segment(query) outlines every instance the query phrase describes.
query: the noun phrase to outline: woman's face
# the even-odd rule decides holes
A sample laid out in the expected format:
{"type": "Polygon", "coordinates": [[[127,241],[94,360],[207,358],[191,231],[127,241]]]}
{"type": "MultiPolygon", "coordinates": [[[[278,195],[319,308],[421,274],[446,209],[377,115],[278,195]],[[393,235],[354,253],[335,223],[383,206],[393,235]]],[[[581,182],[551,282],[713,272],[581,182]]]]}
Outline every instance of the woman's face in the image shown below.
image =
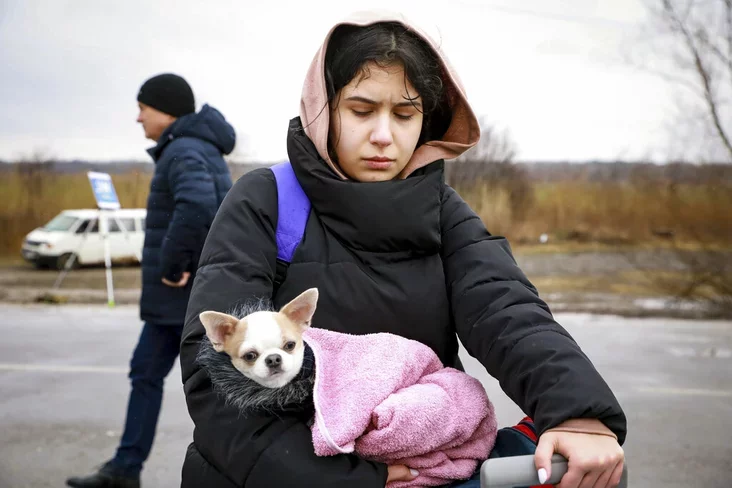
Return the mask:
{"type": "Polygon", "coordinates": [[[357,76],[336,95],[335,108],[331,108],[330,142],[340,168],[351,179],[364,182],[386,181],[395,178],[406,166],[415,150],[421,131],[423,118],[421,101],[413,85],[407,80],[402,65],[392,65],[384,68],[370,62],[366,67],[366,76],[357,76]]]}

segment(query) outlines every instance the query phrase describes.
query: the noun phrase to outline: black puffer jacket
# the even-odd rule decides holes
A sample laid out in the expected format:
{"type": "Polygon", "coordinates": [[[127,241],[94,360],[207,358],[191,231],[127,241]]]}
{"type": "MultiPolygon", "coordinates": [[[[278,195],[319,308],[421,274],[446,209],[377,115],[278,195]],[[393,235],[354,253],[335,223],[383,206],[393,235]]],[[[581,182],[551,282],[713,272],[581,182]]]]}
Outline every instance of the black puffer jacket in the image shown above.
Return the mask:
{"type": "Polygon", "coordinates": [[[421,341],[433,348],[446,365],[454,365],[458,348],[456,332],[471,354],[481,361],[514,401],[533,417],[542,431],[570,418],[598,417],[623,440],[625,433],[625,417],[613,394],[571,337],[554,321],[548,309],[514,261],[506,240],[491,236],[465,202],[443,181],[443,162],[434,162],[405,179],[378,183],[362,183],[339,180],[322,160],[296,118],[289,127],[288,150],[294,170],[312,205],[303,241],[295,254],[284,283],[272,298],[276,264],[277,189],[270,169],[255,170],[241,178],[227,196],[215,220],[207,240],[188,309],[181,354],[182,373],[189,412],[195,424],[194,443],[189,447],[183,470],[183,487],[345,487],[384,488],[387,467],[349,455],[316,458],[306,420],[299,415],[240,417],[238,409],[225,403],[212,388],[208,374],[194,362],[204,330],[197,316],[204,310],[226,311],[239,302],[258,297],[271,297],[278,308],[309,287],[318,287],[320,294],[313,326],[357,334],[386,331],[421,341]]]}
{"type": "Polygon", "coordinates": [[[218,208],[232,184],[229,170],[222,156],[231,152],[235,144],[235,133],[233,128],[216,109],[204,104],[200,112],[180,117],[164,131],[157,145],[148,151],[156,163],[147,203],[147,213],[142,265],[142,291],[140,303],[140,319],[157,324],[182,326],[193,279],[205,238],[218,208]],[[186,287],[175,288],[164,285],[161,278],[177,282],[185,271],[193,273],[186,287]]]}

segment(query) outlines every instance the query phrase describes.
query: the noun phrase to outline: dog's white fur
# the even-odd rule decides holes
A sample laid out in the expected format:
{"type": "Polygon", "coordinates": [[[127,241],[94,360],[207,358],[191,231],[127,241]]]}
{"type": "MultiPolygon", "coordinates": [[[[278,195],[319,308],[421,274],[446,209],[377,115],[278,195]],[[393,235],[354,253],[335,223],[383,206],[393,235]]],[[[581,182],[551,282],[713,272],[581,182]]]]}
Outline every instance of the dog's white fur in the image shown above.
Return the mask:
{"type": "Polygon", "coordinates": [[[258,311],[241,318],[218,312],[210,311],[202,312],[199,317],[216,352],[227,352],[235,368],[245,376],[268,388],[280,388],[296,377],[302,366],[304,354],[303,332],[309,327],[317,305],[318,293],[317,288],[310,288],[294,299],[277,312],[258,311]],[[267,363],[279,357],[279,365],[270,367],[267,363]]]}

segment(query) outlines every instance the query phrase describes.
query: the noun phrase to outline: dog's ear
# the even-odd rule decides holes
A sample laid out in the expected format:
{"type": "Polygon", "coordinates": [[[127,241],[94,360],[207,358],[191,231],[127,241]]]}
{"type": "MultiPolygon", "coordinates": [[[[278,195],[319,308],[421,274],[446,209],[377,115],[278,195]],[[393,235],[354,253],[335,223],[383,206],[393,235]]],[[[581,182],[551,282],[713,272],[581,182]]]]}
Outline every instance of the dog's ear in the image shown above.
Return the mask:
{"type": "Polygon", "coordinates": [[[286,316],[289,320],[303,328],[309,327],[316,308],[318,297],[318,292],[317,288],[312,288],[307,290],[287,304],[279,312],[286,316]]]}
{"type": "Polygon", "coordinates": [[[206,331],[206,333],[214,348],[218,352],[223,351],[226,340],[232,335],[239,321],[237,318],[223,313],[211,311],[205,311],[200,314],[199,317],[206,331]]]}

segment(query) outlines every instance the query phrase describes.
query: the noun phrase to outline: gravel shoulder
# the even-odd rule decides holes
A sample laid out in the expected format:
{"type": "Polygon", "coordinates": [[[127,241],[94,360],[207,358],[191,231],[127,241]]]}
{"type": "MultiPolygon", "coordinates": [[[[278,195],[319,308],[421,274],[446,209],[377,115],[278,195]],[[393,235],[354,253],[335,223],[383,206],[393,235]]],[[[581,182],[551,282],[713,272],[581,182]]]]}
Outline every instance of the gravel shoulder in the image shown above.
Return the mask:
{"type": "MultiPolygon", "coordinates": [[[[725,318],[717,310],[713,310],[705,303],[694,300],[682,300],[656,282],[658,276],[665,275],[674,280],[685,273],[686,258],[671,250],[596,251],[540,253],[516,251],[516,261],[555,312],[586,312],[640,317],[725,318]]],[[[107,294],[105,269],[101,267],[84,268],[70,271],[56,290],[52,289],[60,271],[35,269],[25,262],[0,263],[0,303],[60,303],[107,304],[107,294]]],[[[118,266],[113,268],[112,276],[115,304],[138,304],[141,284],[140,268],[136,266],[118,266]]],[[[721,262],[732,262],[732,252],[722,253],[721,262]]]]}

